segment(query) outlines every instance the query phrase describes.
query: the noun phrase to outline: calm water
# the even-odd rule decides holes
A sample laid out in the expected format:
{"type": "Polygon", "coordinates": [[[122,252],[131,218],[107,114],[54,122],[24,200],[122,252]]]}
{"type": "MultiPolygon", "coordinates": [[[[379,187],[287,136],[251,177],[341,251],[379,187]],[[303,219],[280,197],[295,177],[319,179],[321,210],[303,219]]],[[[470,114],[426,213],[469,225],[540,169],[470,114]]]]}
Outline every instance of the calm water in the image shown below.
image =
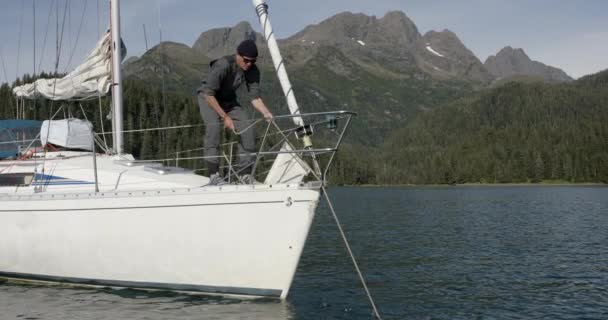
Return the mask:
{"type": "MultiPolygon", "coordinates": [[[[608,319],[608,187],[447,187],[443,188],[335,188],[330,191],[334,204],[384,319],[608,319]]],[[[371,310],[330,215],[324,204],[320,207],[287,302],[281,303],[274,300],[241,300],[129,290],[59,288],[0,283],[0,319],[326,319],[371,319],[371,310]]]]}

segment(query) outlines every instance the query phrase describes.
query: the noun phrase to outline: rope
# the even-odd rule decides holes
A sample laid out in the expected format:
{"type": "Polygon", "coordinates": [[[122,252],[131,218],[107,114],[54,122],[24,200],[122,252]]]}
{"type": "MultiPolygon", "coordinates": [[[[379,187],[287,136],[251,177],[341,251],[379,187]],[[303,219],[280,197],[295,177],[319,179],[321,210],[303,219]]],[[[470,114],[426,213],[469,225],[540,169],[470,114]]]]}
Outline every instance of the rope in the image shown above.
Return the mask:
{"type": "Polygon", "coordinates": [[[360,269],[343,230],[340,222],[336,214],[331,201],[326,190],[324,186],[321,189],[324,195],[330,209],[348,252],[355,268],[362,284],[372,307],[375,316],[378,320],[382,319],[379,313],[373,298],[368,288],[365,280],[360,269]]]}

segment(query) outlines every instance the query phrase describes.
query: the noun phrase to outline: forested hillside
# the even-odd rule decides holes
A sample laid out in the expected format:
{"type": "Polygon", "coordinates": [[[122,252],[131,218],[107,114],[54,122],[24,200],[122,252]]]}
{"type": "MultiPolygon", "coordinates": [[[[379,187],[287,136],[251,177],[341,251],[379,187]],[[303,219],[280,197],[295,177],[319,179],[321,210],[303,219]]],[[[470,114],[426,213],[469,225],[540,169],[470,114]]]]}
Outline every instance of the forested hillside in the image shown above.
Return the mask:
{"type": "MultiPolygon", "coordinates": [[[[573,81],[562,71],[532,60],[520,49],[504,50],[484,66],[456,35],[448,30],[421,35],[414,23],[403,12],[391,12],[381,18],[346,12],[339,14],[279,42],[298,102],[303,112],[346,110],[358,113],[345,139],[331,175],[331,184],[435,184],[561,181],[566,182],[608,182],[608,71],[573,81]],[[494,76],[486,68],[494,68],[494,76]]],[[[210,61],[235,50],[235,46],[245,39],[256,40],[261,52],[258,62],[262,75],[263,98],[276,115],[289,113],[264,40],[248,23],[240,23],[233,27],[204,31],[193,46],[170,42],[164,42],[124,63],[125,130],[138,130],[189,125],[202,125],[194,92],[208,70],[210,61]]],[[[176,158],[176,152],[202,148],[204,127],[198,126],[190,129],[131,132],[125,135],[126,151],[141,159],[176,158]]],[[[70,117],[87,118],[94,124],[96,132],[111,131],[110,102],[107,98],[83,102],[26,101],[19,116],[28,119],[48,119],[59,110],[58,118],[70,117]]],[[[0,118],[11,119],[17,117],[16,102],[7,84],[0,87],[0,118]]],[[[200,161],[180,161],[178,165],[198,169],[204,167],[200,161]]],[[[180,158],[201,155],[201,151],[180,154],[180,158]]],[[[248,108],[247,98],[241,95],[241,101],[248,108]]],[[[23,80],[30,83],[33,79],[26,75],[23,80]]]]}
{"type": "MultiPolygon", "coordinates": [[[[608,182],[608,70],[568,84],[525,83],[508,83],[498,88],[483,91],[421,113],[401,129],[396,129],[386,143],[377,146],[361,143],[347,136],[331,176],[332,183],[359,184],[443,184],[466,183],[512,183],[549,181],[572,182],[608,182]]],[[[166,93],[165,98],[158,89],[138,80],[125,82],[125,130],[201,124],[198,108],[192,95],[181,93],[166,93]]],[[[202,144],[203,127],[187,129],[130,133],[126,135],[127,151],[142,159],[175,158],[175,152],[199,148],[202,144]]],[[[111,122],[105,117],[109,112],[109,98],[97,101],[61,103],[40,100],[26,102],[25,119],[47,119],[61,107],[59,118],[71,116],[88,119],[94,123],[96,132],[101,132],[101,118],[106,132],[111,130],[111,122]]],[[[15,101],[9,86],[0,86],[0,115],[5,119],[15,118],[15,101]]],[[[370,115],[362,114],[353,121],[354,126],[369,127],[370,115]]],[[[181,161],[180,165],[199,169],[203,167],[201,162],[181,161]]],[[[179,157],[201,155],[199,151],[179,157]]]]}
{"type": "MultiPolygon", "coordinates": [[[[202,122],[193,95],[167,92],[163,98],[162,91],[141,81],[134,80],[124,82],[124,113],[124,130],[137,130],[189,125],[200,125],[202,122]]],[[[134,132],[125,134],[125,151],[132,154],[139,159],[163,159],[176,157],[175,152],[202,148],[203,126],[196,127],[171,130],[134,132]]],[[[92,122],[97,133],[112,132],[110,113],[110,97],[85,101],[55,102],[41,99],[33,100],[25,100],[25,109],[22,114],[25,119],[46,120],[55,115],[55,119],[61,119],[71,117],[86,119],[92,122]]],[[[2,85],[0,89],[0,118],[5,119],[16,119],[16,102],[9,85],[2,85]]],[[[193,161],[181,161],[178,165],[193,168],[202,168],[202,163],[193,161]]],[[[196,152],[180,154],[181,158],[201,155],[201,150],[196,152]]],[[[108,145],[112,147],[111,134],[105,134],[108,145]]],[[[28,75],[23,78],[28,82],[33,80],[28,75]]]]}
{"type": "Polygon", "coordinates": [[[374,162],[376,166],[375,182],[393,184],[509,183],[534,182],[553,180],[568,182],[608,182],[608,70],[570,84],[510,83],[498,88],[476,94],[422,114],[404,128],[396,132],[382,148],[382,153],[374,162]]]}
{"type": "MultiPolygon", "coordinates": [[[[357,112],[366,120],[364,125],[354,125],[351,131],[351,139],[359,144],[377,147],[397,128],[421,110],[430,109],[471,92],[473,84],[463,81],[450,80],[438,81],[427,77],[396,73],[384,68],[370,66],[365,68],[334,47],[317,45],[307,58],[306,64],[298,63],[288,63],[287,67],[299,105],[304,112],[312,112],[332,110],[345,110],[357,112]]],[[[209,69],[208,63],[212,60],[183,45],[172,43],[164,43],[153,48],[136,61],[125,66],[125,78],[142,83],[157,91],[175,95],[192,96],[209,69]]],[[[275,114],[285,114],[289,112],[283,93],[272,65],[268,62],[257,63],[262,73],[262,88],[264,100],[275,114]]],[[[284,53],[287,61],[298,61],[294,55],[301,49],[299,44],[285,47],[284,53]]],[[[248,106],[247,99],[242,95],[241,102],[248,106]]],[[[360,53],[360,58],[373,59],[360,53]]]]}

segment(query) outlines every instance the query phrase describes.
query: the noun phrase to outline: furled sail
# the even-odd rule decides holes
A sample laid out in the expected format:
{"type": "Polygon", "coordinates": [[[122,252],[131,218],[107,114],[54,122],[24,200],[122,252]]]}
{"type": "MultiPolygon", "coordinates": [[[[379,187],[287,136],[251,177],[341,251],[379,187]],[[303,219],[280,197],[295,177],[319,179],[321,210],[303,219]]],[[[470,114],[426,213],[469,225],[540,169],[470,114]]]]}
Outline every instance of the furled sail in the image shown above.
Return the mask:
{"type": "Polygon", "coordinates": [[[111,35],[108,31],[100,40],[95,48],[88,56],[84,62],[74,70],[62,78],[52,79],[40,79],[32,83],[13,88],[13,93],[18,97],[22,97],[28,99],[32,99],[42,97],[53,100],[84,99],[107,94],[110,88],[112,80],[111,73],[111,35]]]}

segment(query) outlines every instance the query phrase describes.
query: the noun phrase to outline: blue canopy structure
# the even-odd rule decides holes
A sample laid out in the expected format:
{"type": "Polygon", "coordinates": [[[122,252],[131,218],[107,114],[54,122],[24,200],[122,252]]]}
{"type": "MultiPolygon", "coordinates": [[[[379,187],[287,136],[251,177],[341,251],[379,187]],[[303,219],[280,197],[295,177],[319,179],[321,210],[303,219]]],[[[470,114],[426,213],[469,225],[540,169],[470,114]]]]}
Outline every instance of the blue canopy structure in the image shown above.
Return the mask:
{"type": "MultiPolygon", "coordinates": [[[[28,146],[32,141],[39,134],[42,123],[41,121],[29,120],[0,120],[0,159],[18,156],[20,146],[28,146]]],[[[34,144],[34,146],[39,146],[40,142],[34,144]]]]}

